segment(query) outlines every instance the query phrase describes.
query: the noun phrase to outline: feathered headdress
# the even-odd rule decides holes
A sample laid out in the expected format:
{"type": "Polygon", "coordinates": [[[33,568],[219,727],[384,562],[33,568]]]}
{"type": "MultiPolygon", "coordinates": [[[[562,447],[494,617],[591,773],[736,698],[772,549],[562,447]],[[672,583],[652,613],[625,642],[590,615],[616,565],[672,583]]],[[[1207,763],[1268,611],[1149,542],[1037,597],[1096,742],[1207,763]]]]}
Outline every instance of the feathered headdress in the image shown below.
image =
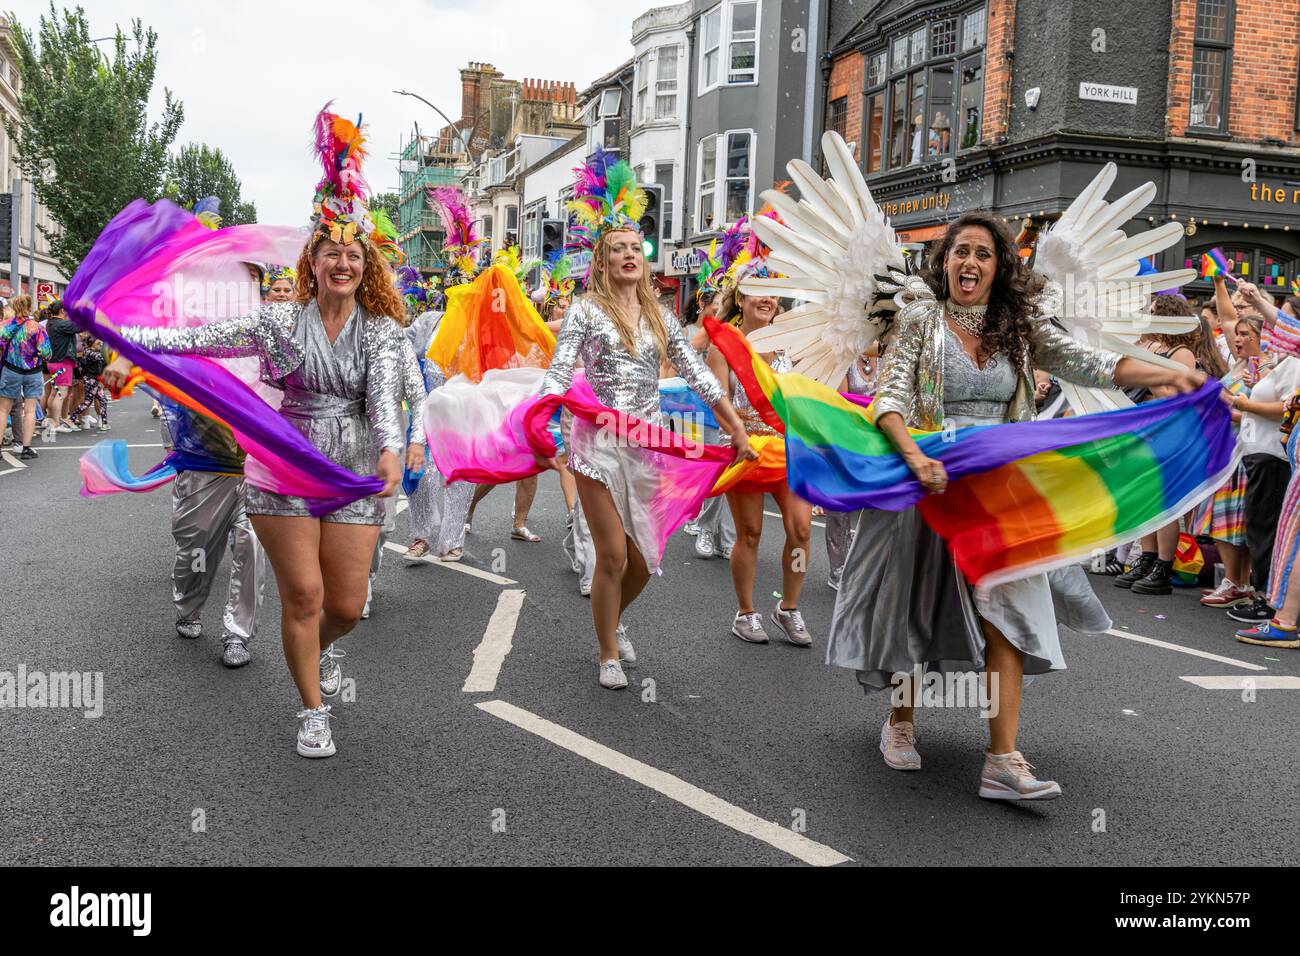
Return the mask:
{"type": "Polygon", "coordinates": [[[210,196],[199,199],[195,204],[192,211],[201,224],[210,229],[215,230],[221,227],[222,218],[219,213],[220,207],[220,201],[218,197],[210,196]]]}
{"type": "Polygon", "coordinates": [[[572,217],[568,245],[570,249],[590,251],[602,233],[613,230],[628,230],[641,233],[640,220],[646,209],[647,199],[630,164],[599,147],[587,162],[574,170],[577,176],[574,198],[565,205],[572,217]]]}
{"type": "Polygon", "coordinates": [[[426,279],[418,270],[408,265],[403,265],[397,269],[394,275],[394,281],[399,293],[405,301],[409,312],[413,315],[418,315],[433,308],[436,292],[436,283],[434,279],[426,279]]]}
{"type": "Polygon", "coordinates": [[[493,264],[500,265],[511,271],[522,289],[526,287],[526,281],[528,273],[542,265],[542,259],[536,258],[523,262],[520,257],[520,249],[516,246],[510,246],[499,251],[493,259],[493,264]]]}
{"type": "Polygon", "coordinates": [[[328,102],[316,117],[314,147],[323,167],[323,175],[316,187],[313,218],[317,233],[344,245],[358,238],[368,243],[394,263],[400,263],[403,257],[397,242],[397,230],[384,210],[369,211],[366,203],[369,187],[360,171],[366,154],[366,141],[360,118],[354,123],[329,111],[328,102]]]}
{"type": "Polygon", "coordinates": [[[545,316],[555,301],[561,298],[571,299],[576,285],[576,280],[571,274],[572,262],[563,250],[556,250],[542,263],[542,277],[544,284],[541,313],[545,316]]]}
{"type": "Polygon", "coordinates": [[[476,237],[473,219],[465,206],[461,191],[454,187],[431,187],[426,192],[426,200],[431,209],[438,215],[446,233],[446,237],[443,243],[443,255],[448,268],[448,283],[471,281],[478,269],[477,247],[488,240],[484,237],[476,237]]]}
{"type": "Polygon", "coordinates": [[[261,290],[263,295],[268,294],[272,286],[278,281],[287,280],[292,284],[296,284],[297,278],[296,270],[291,267],[281,267],[271,266],[265,270],[261,290]]]}

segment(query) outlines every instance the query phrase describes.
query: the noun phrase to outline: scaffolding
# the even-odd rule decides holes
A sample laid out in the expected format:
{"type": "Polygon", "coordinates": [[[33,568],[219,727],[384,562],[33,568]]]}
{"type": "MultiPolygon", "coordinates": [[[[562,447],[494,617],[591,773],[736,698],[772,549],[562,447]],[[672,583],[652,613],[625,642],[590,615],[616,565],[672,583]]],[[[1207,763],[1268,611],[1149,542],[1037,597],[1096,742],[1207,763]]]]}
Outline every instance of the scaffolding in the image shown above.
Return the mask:
{"type": "Polygon", "coordinates": [[[422,135],[417,123],[411,136],[403,135],[399,153],[399,201],[397,223],[399,242],[407,263],[426,276],[441,275],[446,271],[441,252],[445,233],[436,214],[430,210],[425,198],[427,188],[439,186],[458,186],[466,169],[463,155],[439,153],[437,136],[422,135]]]}

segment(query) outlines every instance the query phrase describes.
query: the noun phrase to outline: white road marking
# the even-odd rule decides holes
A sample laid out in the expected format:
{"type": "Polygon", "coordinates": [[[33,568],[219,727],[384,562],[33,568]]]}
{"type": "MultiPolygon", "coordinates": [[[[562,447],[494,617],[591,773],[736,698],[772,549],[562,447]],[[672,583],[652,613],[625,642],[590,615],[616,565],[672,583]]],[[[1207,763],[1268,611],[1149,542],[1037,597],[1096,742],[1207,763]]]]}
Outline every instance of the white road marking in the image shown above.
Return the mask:
{"type": "Polygon", "coordinates": [[[756,816],[670,774],[666,773],[502,700],[477,703],[478,708],[540,737],[560,747],[643,785],[743,834],[753,837],[810,865],[828,866],[853,861],[850,857],[784,827],[756,816]]]}
{"type": "MultiPolygon", "coordinates": [[[[504,586],[518,584],[517,581],[484,571],[461,562],[448,562],[438,561],[433,555],[427,555],[419,560],[439,567],[456,571],[504,586]]],[[[403,555],[407,548],[399,544],[391,542],[386,542],[384,547],[403,555]]]]}
{"type": "Polygon", "coordinates": [[[1114,629],[1109,629],[1105,633],[1137,642],[1143,643],[1234,666],[1249,670],[1258,671],[1268,670],[1264,666],[1214,654],[1180,645],[1114,629]]]}
{"type": "Polygon", "coordinates": [[[28,467],[14,455],[7,451],[0,454],[11,467],[9,471],[24,469],[28,467]]]}
{"type": "MultiPolygon", "coordinates": [[[[780,519],[783,517],[779,512],[765,511],[764,510],[764,515],[768,517],[780,519]]],[[[810,523],[815,527],[824,528],[825,524],[819,521],[814,520],[810,523]]]]}
{"type": "Polygon", "coordinates": [[[1300,689],[1300,676],[1269,675],[1265,676],[1182,676],[1180,679],[1205,689],[1219,690],[1268,689],[1300,689]]]}
{"type": "MultiPolygon", "coordinates": [[[[96,447],[92,445],[76,445],[72,446],[64,445],[53,444],[40,447],[40,454],[49,451],[76,450],[82,451],[96,447]]],[[[161,448],[166,447],[161,443],[128,443],[127,448],[161,448]]]]}
{"type": "Polygon", "coordinates": [[[512,647],[513,638],[526,592],[521,589],[506,589],[499,594],[496,606],[486,628],[482,639],[474,651],[472,668],[462,688],[462,692],[471,693],[491,692],[495,691],[500,670],[512,647]]]}

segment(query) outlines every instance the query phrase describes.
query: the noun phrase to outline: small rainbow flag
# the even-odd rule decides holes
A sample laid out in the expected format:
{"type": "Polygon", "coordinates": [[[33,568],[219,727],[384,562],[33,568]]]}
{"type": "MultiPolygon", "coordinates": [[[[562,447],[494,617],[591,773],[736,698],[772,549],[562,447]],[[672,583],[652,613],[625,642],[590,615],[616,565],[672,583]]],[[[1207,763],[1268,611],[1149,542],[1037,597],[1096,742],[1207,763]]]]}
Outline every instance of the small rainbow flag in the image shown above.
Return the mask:
{"type": "Polygon", "coordinates": [[[1236,281],[1232,273],[1232,264],[1225,256],[1220,248],[1216,247],[1202,255],[1202,278],[1210,278],[1221,275],[1230,280],[1236,281]]]}
{"type": "Polygon", "coordinates": [[[891,443],[873,424],[869,409],[802,375],[772,372],[736,331],[706,319],[712,341],[723,352],[754,407],[766,421],[783,423],[789,485],[800,497],[838,512],[867,507],[893,511],[918,505],[924,518],[947,542],[957,565],[969,581],[987,586],[1057,567],[1160,527],[1213,493],[1236,468],[1238,454],[1229,411],[1219,399],[1220,384],[1212,380],[1197,392],[1113,412],[1043,421],[964,428],[946,432],[911,432],[926,455],[943,462],[951,481],[945,494],[927,496],[891,443]]]}
{"type": "Polygon", "coordinates": [[[1296,277],[1290,284],[1291,296],[1300,296],[1300,277],[1296,277]]]}

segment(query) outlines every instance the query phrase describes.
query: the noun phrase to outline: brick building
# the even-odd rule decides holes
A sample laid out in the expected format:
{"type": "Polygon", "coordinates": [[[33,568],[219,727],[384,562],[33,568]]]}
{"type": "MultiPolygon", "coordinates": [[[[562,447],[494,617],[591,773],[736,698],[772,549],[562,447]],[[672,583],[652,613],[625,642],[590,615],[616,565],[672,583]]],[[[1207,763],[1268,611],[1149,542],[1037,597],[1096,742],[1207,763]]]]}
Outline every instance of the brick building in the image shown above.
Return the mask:
{"type": "Polygon", "coordinates": [[[1012,221],[1054,218],[1105,162],[1115,161],[1120,170],[1113,196],[1151,179],[1159,189],[1144,225],[1175,219],[1186,223],[1184,242],[1163,254],[1162,269],[1199,261],[1200,252],[1218,245],[1234,260],[1237,272],[1279,292],[1300,274],[1300,112],[1296,94],[1300,51],[1300,4],[1242,0],[1000,0],[831,0],[826,66],[824,122],[851,142],[872,189],[906,241],[927,242],[963,210],[990,209],[1012,221]]]}

